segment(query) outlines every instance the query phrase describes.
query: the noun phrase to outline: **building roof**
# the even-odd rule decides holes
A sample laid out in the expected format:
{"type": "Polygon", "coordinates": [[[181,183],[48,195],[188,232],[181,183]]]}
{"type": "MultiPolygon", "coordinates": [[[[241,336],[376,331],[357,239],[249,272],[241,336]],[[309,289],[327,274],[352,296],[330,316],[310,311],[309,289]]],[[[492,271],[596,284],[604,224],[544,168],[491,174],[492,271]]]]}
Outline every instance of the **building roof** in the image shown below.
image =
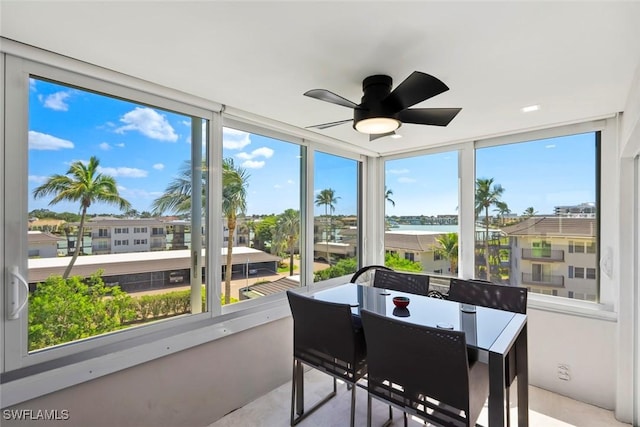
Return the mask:
{"type": "Polygon", "coordinates": [[[33,231],[28,231],[28,244],[47,243],[52,243],[60,241],[65,239],[47,232],[33,231]]]}
{"type": "Polygon", "coordinates": [[[595,237],[597,225],[595,218],[555,217],[532,217],[514,225],[505,227],[502,229],[508,236],[548,236],[571,237],[595,237]]]}
{"type": "MultiPolygon", "coordinates": [[[[94,273],[99,268],[104,270],[104,276],[141,273],[191,268],[190,250],[182,250],[158,251],[114,254],[92,255],[78,257],[72,270],[72,275],[88,276],[94,273]]],[[[45,281],[50,275],[61,275],[70,261],[70,257],[57,257],[53,258],[36,258],[28,260],[29,283],[45,281]]],[[[233,265],[279,261],[280,257],[251,248],[241,247],[233,247],[232,260],[233,265]]],[[[226,247],[221,252],[221,265],[226,264],[226,247]]],[[[205,257],[205,248],[201,252],[205,257]]]]}
{"type": "Polygon", "coordinates": [[[284,277],[279,279],[272,282],[267,282],[254,285],[250,287],[250,292],[253,292],[263,296],[284,292],[288,290],[300,287],[299,275],[293,275],[295,276],[284,277]]]}
{"type": "Polygon", "coordinates": [[[390,250],[402,250],[418,252],[432,251],[435,246],[439,246],[436,239],[443,234],[447,234],[446,232],[419,230],[403,230],[401,231],[389,231],[385,232],[385,249],[390,250]]]}

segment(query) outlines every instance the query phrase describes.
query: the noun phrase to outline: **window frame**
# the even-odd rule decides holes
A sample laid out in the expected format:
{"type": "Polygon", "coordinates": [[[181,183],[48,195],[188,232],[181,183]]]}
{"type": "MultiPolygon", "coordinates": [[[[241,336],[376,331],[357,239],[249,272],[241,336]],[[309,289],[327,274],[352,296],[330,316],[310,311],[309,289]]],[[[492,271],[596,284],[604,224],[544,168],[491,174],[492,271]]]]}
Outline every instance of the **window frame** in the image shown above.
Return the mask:
{"type": "MultiPolygon", "coordinates": [[[[29,79],[33,77],[56,82],[71,87],[129,101],[194,117],[199,117],[212,123],[215,112],[118,83],[104,80],[78,72],[71,67],[64,69],[12,55],[3,56],[6,66],[6,98],[14,107],[5,111],[6,122],[12,124],[6,127],[5,147],[7,158],[12,158],[11,162],[3,162],[3,176],[6,182],[18,190],[13,194],[6,194],[4,200],[6,213],[5,228],[5,245],[9,244],[17,250],[5,253],[3,260],[5,269],[12,265],[16,266],[23,277],[27,276],[27,258],[21,259],[28,246],[26,233],[19,231],[27,229],[25,213],[28,209],[26,197],[27,183],[25,173],[27,169],[28,147],[26,140],[29,123],[29,79]],[[12,228],[6,225],[12,223],[12,228]]],[[[125,339],[135,339],[167,328],[166,321],[113,332],[31,352],[27,351],[28,317],[28,307],[24,308],[18,320],[5,320],[2,325],[4,334],[4,361],[3,372],[15,370],[67,357],[121,341],[125,339]]],[[[192,323],[212,317],[210,312],[181,316],[169,320],[177,325],[192,323]]],[[[128,245],[128,240],[123,240],[122,245],[128,245]]],[[[25,296],[21,292],[20,301],[25,296]]]]}

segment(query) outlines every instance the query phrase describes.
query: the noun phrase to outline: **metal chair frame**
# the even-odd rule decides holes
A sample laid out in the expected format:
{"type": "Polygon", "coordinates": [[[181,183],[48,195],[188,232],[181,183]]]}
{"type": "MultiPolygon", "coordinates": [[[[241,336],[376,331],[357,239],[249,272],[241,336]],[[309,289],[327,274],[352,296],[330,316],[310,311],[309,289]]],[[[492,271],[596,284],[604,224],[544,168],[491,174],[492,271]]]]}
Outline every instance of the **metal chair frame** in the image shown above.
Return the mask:
{"type": "Polygon", "coordinates": [[[420,295],[428,296],[429,292],[429,276],[423,274],[403,273],[391,270],[380,270],[375,273],[373,284],[374,287],[381,288],[420,295]]]}
{"type": "Polygon", "coordinates": [[[327,302],[315,299],[290,291],[286,291],[294,322],[294,345],[291,408],[291,426],[296,425],[336,395],[337,389],[336,379],[344,380],[351,390],[351,412],[350,425],[354,427],[355,415],[355,383],[367,373],[366,356],[366,348],[363,329],[354,324],[350,305],[327,302]],[[313,367],[333,377],[333,390],[308,410],[304,411],[304,377],[303,364],[313,367]]]}
{"type": "Polygon", "coordinates": [[[464,332],[447,330],[417,325],[377,314],[366,310],[360,310],[368,346],[368,396],[367,425],[370,427],[372,422],[371,405],[372,397],[398,408],[404,412],[404,424],[407,425],[407,413],[417,416],[427,422],[448,426],[474,426],[489,390],[488,365],[476,361],[470,369],[464,332]],[[472,389],[478,392],[477,396],[472,396],[472,389]]]}

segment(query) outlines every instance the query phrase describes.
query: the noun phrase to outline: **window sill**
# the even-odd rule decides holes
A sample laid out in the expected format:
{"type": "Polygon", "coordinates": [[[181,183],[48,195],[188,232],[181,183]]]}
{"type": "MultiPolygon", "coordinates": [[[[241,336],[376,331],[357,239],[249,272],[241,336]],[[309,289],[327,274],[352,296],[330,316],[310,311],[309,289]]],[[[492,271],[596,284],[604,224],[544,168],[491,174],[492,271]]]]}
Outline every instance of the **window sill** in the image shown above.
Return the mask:
{"type": "Polygon", "coordinates": [[[614,311],[612,306],[592,302],[582,301],[552,296],[533,294],[529,293],[528,300],[528,308],[531,309],[569,315],[613,322],[617,322],[618,314],[614,311]]]}
{"type": "Polygon", "coordinates": [[[106,345],[88,352],[75,354],[55,363],[48,362],[27,367],[21,372],[9,372],[2,375],[2,409],[23,402],[72,386],[85,382],[162,357],[175,353],[290,316],[290,311],[285,298],[281,297],[243,311],[220,316],[185,325],[180,325],[122,342],[106,345]]]}

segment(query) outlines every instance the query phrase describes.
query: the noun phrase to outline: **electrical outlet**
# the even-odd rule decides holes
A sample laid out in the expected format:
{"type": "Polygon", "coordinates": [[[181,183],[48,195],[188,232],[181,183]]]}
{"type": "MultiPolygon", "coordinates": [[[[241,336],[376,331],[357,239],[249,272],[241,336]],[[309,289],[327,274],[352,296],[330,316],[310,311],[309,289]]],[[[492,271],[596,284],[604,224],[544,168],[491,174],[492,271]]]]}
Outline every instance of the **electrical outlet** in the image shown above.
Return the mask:
{"type": "Polygon", "coordinates": [[[559,363],[557,366],[557,373],[558,379],[565,381],[569,381],[571,378],[570,369],[569,365],[563,363],[559,363]]]}

